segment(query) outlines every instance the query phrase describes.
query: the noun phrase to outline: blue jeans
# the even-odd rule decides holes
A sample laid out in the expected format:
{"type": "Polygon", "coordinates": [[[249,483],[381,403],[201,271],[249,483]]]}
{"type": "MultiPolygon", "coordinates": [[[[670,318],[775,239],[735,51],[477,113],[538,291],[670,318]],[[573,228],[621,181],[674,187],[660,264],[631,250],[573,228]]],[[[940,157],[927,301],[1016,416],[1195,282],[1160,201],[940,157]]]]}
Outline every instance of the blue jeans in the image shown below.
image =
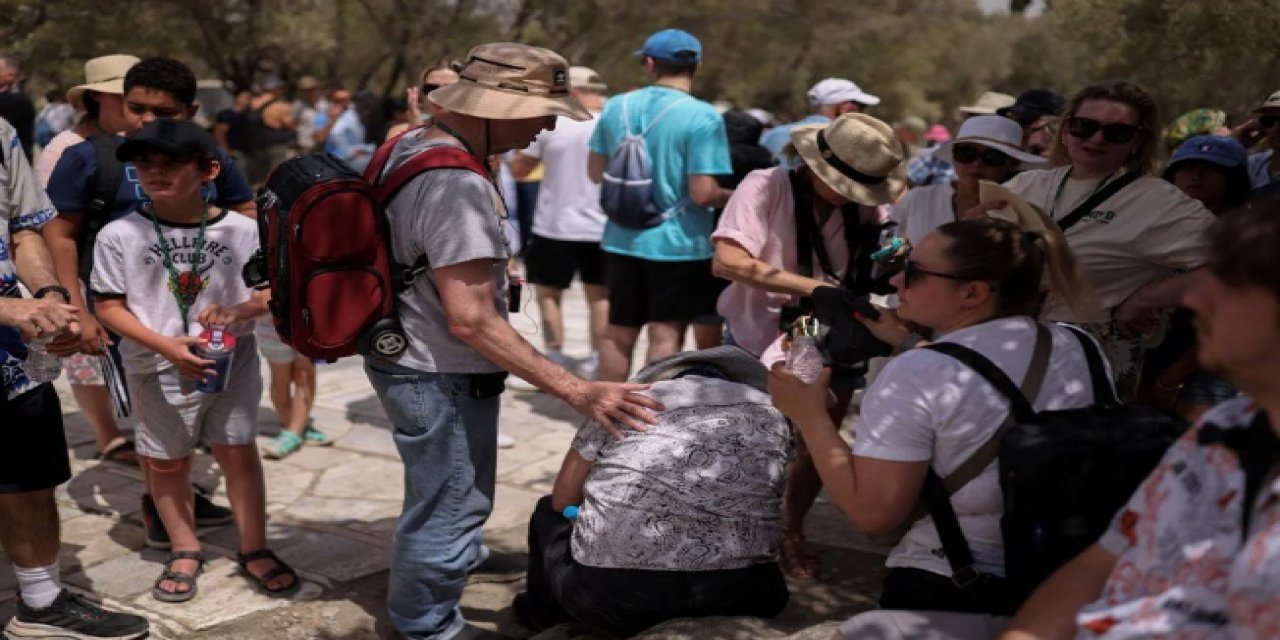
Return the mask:
{"type": "Polygon", "coordinates": [[[394,440],[404,465],[405,491],[403,510],[395,529],[388,596],[390,619],[399,631],[412,640],[445,640],[457,634],[465,623],[458,605],[467,579],[467,569],[480,552],[482,527],[492,509],[495,481],[497,428],[499,397],[473,398],[471,375],[424,373],[382,361],[366,360],[366,372],[394,428],[394,440]]]}

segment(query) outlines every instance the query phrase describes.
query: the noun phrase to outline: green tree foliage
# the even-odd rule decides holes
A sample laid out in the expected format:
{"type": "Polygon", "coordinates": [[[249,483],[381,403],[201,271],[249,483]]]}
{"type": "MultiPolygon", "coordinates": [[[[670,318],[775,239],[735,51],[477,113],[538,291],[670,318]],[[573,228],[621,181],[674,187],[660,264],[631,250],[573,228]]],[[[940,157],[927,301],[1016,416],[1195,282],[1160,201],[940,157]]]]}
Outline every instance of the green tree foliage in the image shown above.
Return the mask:
{"type": "Polygon", "coordinates": [[[909,113],[943,119],[987,89],[1015,93],[1027,88],[1048,86],[1066,94],[1090,81],[1125,77],[1151,88],[1163,102],[1167,117],[1196,106],[1216,106],[1240,115],[1276,86],[1280,71],[1280,0],[1056,0],[1036,16],[1023,13],[1039,3],[1012,0],[1010,13],[981,13],[974,2],[962,0],[583,0],[115,0],[0,0],[0,47],[27,58],[27,71],[37,88],[78,82],[84,59],[105,53],[166,54],[190,62],[203,77],[221,78],[234,88],[249,87],[270,75],[291,82],[305,74],[380,95],[399,95],[425,67],[444,56],[464,56],[470,47],[485,41],[514,40],[554,48],[572,61],[596,68],[616,92],[646,83],[633,52],[650,32],[673,25],[694,32],[704,43],[705,57],[694,91],[701,96],[798,116],[805,111],[804,92],[813,82],[828,76],[849,77],[885,100],[873,113],[889,119],[909,113]]]}

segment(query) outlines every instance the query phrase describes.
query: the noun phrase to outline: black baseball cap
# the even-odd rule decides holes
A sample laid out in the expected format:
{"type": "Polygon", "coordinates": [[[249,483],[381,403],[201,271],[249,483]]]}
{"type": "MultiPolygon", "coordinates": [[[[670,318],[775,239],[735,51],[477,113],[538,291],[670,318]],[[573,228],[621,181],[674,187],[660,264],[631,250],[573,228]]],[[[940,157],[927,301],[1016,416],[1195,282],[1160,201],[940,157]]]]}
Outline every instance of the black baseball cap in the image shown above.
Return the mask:
{"type": "Polygon", "coordinates": [[[212,136],[200,126],[190,121],[169,119],[158,119],[147,123],[118,147],[116,151],[117,159],[123,162],[129,162],[149,151],[155,150],[172,156],[206,155],[218,158],[217,147],[212,136]]]}
{"type": "Polygon", "coordinates": [[[1036,118],[1043,116],[1055,116],[1061,114],[1065,105],[1065,100],[1063,96],[1048,89],[1031,89],[1020,94],[1013,105],[997,110],[998,115],[1014,118],[1018,116],[1024,116],[1036,118]]]}

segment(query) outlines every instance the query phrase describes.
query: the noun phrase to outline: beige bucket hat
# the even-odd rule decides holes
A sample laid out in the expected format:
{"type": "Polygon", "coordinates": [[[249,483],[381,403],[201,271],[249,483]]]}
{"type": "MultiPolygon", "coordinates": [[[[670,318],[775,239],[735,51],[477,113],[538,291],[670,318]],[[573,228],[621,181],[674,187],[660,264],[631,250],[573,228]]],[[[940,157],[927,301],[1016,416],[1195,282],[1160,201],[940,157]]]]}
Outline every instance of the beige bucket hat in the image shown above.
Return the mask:
{"type": "Polygon", "coordinates": [[[85,63],[85,75],[86,83],[70,88],[66,94],[69,102],[79,111],[84,111],[82,96],[87,91],[91,91],[121,95],[124,93],[124,77],[130,68],[141,60],[137,57],[124,54],[116,54],[93,58],[85,63]]]}
{"type": "Polygon", "coordinates": [[[973,115],[989,115],[996,114],[999,110],[1010,107],[1016,103],[1016,98],[1010,95],[997,92],[989,91],[982,94],[974,104],[962,106],[958,109],[963,113],[973,115]]]}
{"type": "Polygon", "coordinates": [[[534,118],[561,115],[580,121],[589,120],[591,115],[569,92],[569,65],[563,57],[550,50],[517,43],[490,43],[473,48],[459,71],[460,80],[456,83],[436,89],[426,96],[432,103],[453,112],[474,117],[500,120],[534,118]]]}
{"type": "Polygon", "coordinates": [[[582,66],[574,66],[569,68],[569,74],[570,86],[575,89],[599,92],[600,93],[607,91],[607,86],[596,71],[588,67],[582,66]]]}
{"type": "Polygon", "coordinates": [[[873,117],[859,113],[847,113],[825,125],[803,125],[794,127],[790,134],[792,144],[808,167],[835,191],[856,203],[873,206],[894,202],[906,187],[906,172],[903,149],[889,125],[873,117]]]}

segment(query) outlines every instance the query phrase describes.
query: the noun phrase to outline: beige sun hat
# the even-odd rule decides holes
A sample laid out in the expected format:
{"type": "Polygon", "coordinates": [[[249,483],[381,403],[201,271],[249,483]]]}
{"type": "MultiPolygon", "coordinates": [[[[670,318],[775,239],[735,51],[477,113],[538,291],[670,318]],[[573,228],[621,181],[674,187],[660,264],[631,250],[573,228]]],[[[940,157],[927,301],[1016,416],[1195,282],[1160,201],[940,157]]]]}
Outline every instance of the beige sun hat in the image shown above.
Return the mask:
{"type": "Polygon", "coordinates": [[[580,121],[589,120],[591,115],[569,92],[569,65],[563,57],[550,50],[517,43],[490,43],[473,48],[459,71],[460,81],[434,90],[427,97],[433,103],[452,112],[479,118],[504,120],[533,118],[561,115],[580,121]]]}
{"type": "Polygon", "coordinates": [[[790,133],[791,143],[809,168],[834,190],[849,199],[860,204],[872,206],[894,202],[906,186],[906,172],[903,149],[889,125],[873,117],[859,113],[849,113],[840,116],[827,125],[802,125],[794,127],[790,133]]]}
{"type": "Polygon", "coordinates": [[[1267,110],[1280,109],[1280,90],[1278,90],[1273,93],[1259,106],[1253,110],[1253,113],[1261,113],[1267,110]]]}
{"type": "Polygon", "coordinates": [[[90,59],[85,64],[85,75],[86,83],[73,87],[67,91],[67,98],[77,111],[84,111],[82,96],[87,91],[92,91],[120,95],[124,94],[124,77],[130,68],[140,61],[139,57],[123,54],[115,54],[90,59]]]}
{"type": "Polygon", "coordinates": [[[582,66],[573,66],[569,68],[569,80],[571,88],[602,93],[607,91],[607,86],[596,71],[588,67],[582,66]]]}
{"type": "Polygon", "coordinates": [[[982,94],[974,104],[962,106],[958,109],[963,113],[973,115],[988,115],[995,114],[999,110],[1016,104],[1016,98],[1010,95],[997,92],[989,91],[982,94]]]}

